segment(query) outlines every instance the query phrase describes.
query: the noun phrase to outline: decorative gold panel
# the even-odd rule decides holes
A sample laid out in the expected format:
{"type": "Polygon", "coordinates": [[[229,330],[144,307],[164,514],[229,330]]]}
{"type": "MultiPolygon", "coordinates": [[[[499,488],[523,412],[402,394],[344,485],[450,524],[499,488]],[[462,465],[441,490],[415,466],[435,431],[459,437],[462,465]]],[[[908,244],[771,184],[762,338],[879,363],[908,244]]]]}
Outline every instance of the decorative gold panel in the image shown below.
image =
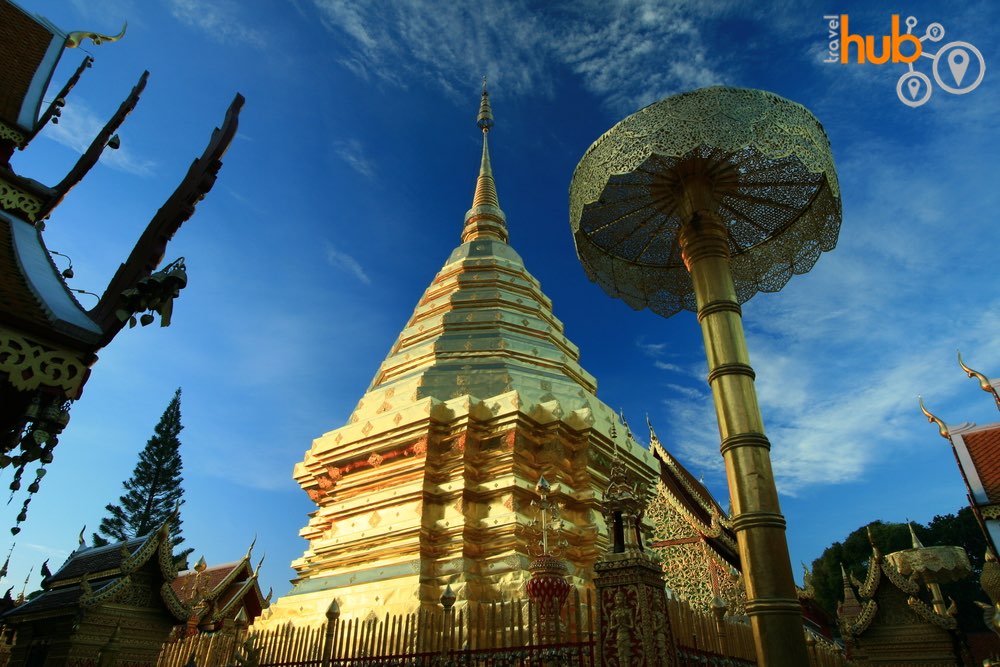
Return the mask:
{"type": "Polygon", "coordinates": [[[43,386],[59,387],[64,391],[67,398],[74,399],[78,396],[88,367],[79,355],[68,351],[43,345],[35,341],[0,327],[0,372],[6,375],[9,382],[16,388],[22,391],[31,391],[43,386]]]}
{"type": "Polygon", "coordinates": [[[0,121],[0,140],[7,140],[12,142],[18,146],[23,146],[25,142],[25,137],[19,132],[0,121]]]}
{"type": "Polygon", "coordinates": [[[12,184],[0,179],[0,207],[9,210],[19,210],[23,212],[27,215],[28,219],[34,222],[42,207],[42,201],[36,197],[29,194],[12,184]]]}

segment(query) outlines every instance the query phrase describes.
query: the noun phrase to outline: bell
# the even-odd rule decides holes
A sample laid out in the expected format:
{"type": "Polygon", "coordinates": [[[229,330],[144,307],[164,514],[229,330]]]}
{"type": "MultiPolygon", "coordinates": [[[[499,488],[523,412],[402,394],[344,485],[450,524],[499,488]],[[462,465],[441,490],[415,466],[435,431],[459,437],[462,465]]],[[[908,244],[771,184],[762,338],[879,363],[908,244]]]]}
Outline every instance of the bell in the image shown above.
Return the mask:
{"type": "Polygon", "coordinates": [[[187,283],[187,275],[183,266],[176,266],[166,273],[165,282],[171,286],[175,290],[183,289],[187,283]]]}
{"type": "Polygon", "coordinates": [[[121,141],[118,134],[114,134],[107,143],[107,147],[113,150],[119,149],[121,145],[121,141]]]}
{"type": "Polygon", "coordinates": [[[146,326],[152,323],[155,319],[153,315],[149,313],[144,313],[140,318],[140,323],[142,326],[146,326]]]}

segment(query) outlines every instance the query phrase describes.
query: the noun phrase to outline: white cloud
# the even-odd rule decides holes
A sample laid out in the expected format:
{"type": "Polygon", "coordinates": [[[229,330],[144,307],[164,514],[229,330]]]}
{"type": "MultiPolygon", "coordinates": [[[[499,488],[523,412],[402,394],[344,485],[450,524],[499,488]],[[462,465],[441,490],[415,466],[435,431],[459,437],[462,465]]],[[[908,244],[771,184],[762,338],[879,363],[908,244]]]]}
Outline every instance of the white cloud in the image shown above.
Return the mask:
{"type": "Polygon", "coordinates": [[[332,245],[328,243],[326,247],[326,259],[331,266],[354,275],[360,281],[365,284],[371,284],[371,280],[359,262],[350,255],[339,250],[332,245]]]}
{"type": "Polygon", "coordinates": [[[653,365],[658,369],[682,374],[687,374],[686,370],[677,364],[656,360],[653,365]]]}
{"type": "Polygon", "coordinates": [[[652,357],[659,357],[668,349],[669,344],[665,342],[659,343],[646,343],[643,338],[640,337],[636,342],[636,346],[646,355],[652,357]]]}
{"type": "MultiPolygon", "coordinates": [[[[78,96],[67,100],[58,124],[49,123],[43,131],[43,135],[63,145],[80,154],[84,153],[98,133],[102,130],[108,119],[101,118],[84,103],[78,96]]],[[[123,138],[121,147],[116,150],[106,148],[99,161],[109,167],[140,176],[151,176],[156,165],[154,161],[144,159],[136,155],[127,145],[123,138]]]]}
{"type": "Polygon", "coordinates": [[[722,82],[722,76],[697,25],[688,16],[704,16],[711,11],[694,2],[583,2],[571,7],[540,7],[524,3],[431,3],[426,0],[410,0],[391,3],[349,3],[338,0],[313,0],[327,29],[348,37],[354,52],[340,63],[361,78],[404,87],[410,79],[433,83],[452,95],[467,89],[485,73],[497,85],[519,93],[554,94],[553,69],[568,67],[582,79],[584,85],[615,111],[629,111],[677,90],[722,82]]]}
{"type": "Polygon", "coordinates": [[[360,141],[353,139],[349,139],[335,142],[335,150],[338,156],[342,159],[353,169],[362,175],[368,178],[372,178],[375,174],[375,166],[371,159],[365,154],[364,148],[360,141]]]}
{"type": "Polygon", "coordinates": [[[241,43],[257,48],[264,48],[267,43],[263,32],[245,23],[240,16],[239,5],[228,0],[169,0],[170,9],[173,16],[184,24],[201,30],[214,40],[221,43],[241,43]]]}

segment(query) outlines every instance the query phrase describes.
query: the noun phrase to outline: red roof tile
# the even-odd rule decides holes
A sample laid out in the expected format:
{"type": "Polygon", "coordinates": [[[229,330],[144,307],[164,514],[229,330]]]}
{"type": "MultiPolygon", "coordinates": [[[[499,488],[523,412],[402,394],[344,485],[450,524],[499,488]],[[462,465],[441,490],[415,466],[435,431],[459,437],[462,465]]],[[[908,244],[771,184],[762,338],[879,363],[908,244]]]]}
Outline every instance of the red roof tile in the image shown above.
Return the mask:
{"type": "Polygon", "coordinates": [[[965,444],[990,503],[1000,503],[1000,424],[995,427],[966,433],[961,436],[965,444]]]}

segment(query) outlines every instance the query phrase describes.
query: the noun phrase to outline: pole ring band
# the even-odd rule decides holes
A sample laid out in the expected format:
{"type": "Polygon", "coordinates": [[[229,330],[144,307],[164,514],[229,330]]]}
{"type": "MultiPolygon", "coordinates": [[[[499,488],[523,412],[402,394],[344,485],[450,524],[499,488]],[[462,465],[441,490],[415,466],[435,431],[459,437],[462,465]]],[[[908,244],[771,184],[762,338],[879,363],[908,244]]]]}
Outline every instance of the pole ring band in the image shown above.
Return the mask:
{"type": "Polygon", "coordinates": [[[699,322],[709,315],[722,312],[733,312],[742,318],[742,310],[740,304],[735,301],[729,300],[718,300],[707,303],[698,309],[697,318],[699,322]]]}
{"type": "Polygon", "coordinates": [[[796,600],[785,598],[770,598],[766,599],[761,599],[747,600],[743,606],[748,615],[782,614],[790,614],[801,615],[802,611],[801,604],[796,600]]]}
{"type": "Polygon", "coordinates": [[[719,377],[727,375],[744,375],[748,377],[752,380],[755,380],[755,373],[753,369],[749,364],[739,363],[728,363],[721,364],[711,369],[707,377],[708,384],[710,384],[719,377]]]}
{"type": "Polygon", "coordinates": [[[732,528],[735,532],[739,532],[753,528],[777,528],[783,530],[786,528],[786,521],[782,514],[773,512],[757,511],[751,512],[744,512],[735,517],[731,521],[732,528]]]}
{"type": "Polygon", "coordinates": [[[741,433],[729,436],[722,440],[720,448],[720,452],[724,455],[730,450],[741,447],[761,447],[770,450],[771,445],[768,439],[764,434],[756,433],[741,433]]]}

